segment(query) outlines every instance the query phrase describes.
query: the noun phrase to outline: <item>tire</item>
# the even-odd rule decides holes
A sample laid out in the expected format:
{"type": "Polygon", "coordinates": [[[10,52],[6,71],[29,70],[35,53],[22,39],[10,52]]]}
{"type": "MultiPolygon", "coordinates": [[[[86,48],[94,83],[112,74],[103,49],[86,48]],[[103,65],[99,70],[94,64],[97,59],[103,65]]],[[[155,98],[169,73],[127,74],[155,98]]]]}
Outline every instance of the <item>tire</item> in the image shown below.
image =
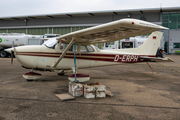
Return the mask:
{"type": "Polygon", "coordinates": [[[32,79],[26,79],[28,82],[32,82],[34,80],[32,79]]]}
{"type": "Polygon", "coordinates": [[[61,72],[63,73],[58,73],[59,76],[62,76],[66,73],[61,72]]]}
{"type": "Polygon", "coordinates": [[[9,56],[9,53],[5,52],[7,51],[1,50],[0,53],[0,57],[4,58],[9,56]]]}

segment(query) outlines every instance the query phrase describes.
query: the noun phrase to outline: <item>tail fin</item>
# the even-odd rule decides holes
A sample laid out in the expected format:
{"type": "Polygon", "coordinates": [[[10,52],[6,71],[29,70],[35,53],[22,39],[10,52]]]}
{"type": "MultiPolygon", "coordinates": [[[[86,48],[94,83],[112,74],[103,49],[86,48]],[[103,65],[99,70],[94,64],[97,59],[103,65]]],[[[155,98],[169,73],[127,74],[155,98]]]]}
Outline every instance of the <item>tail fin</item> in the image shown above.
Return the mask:
{"type": "Polygon", "coordinates": [[[157,32],[153,32],[143,44],[144,45],[142,45],[139,47],[138,47],[136,52],[138,52],[138,54],[143,55],[154,55],[152,56],[156,55],[157,50],[160,44],[161,39],[163,34],[162,32],[156,31],[157,32]]]}
{"type": "Polygon", "coordinates": [[[124,53],[129,54],[142,55],[155,56],[158,48],[160,44],[161,39],[163,34],[162,32],[156,31],[157,32],[153,32],[141,46],[137,48],[120,49],[114,49],[110,51],[115,51],[119,53],[126,54],[124,53]]]}

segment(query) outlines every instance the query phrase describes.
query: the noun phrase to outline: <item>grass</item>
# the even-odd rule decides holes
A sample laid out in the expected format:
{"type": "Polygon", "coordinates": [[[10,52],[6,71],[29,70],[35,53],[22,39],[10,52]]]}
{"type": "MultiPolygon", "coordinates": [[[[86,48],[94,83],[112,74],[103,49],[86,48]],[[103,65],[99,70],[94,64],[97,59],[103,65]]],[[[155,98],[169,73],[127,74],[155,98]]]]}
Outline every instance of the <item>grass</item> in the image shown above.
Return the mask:
{"type": "Polygon", "coordinates": [[[175,54],[180,54],[180,50],[175,50],[175,54]]]}

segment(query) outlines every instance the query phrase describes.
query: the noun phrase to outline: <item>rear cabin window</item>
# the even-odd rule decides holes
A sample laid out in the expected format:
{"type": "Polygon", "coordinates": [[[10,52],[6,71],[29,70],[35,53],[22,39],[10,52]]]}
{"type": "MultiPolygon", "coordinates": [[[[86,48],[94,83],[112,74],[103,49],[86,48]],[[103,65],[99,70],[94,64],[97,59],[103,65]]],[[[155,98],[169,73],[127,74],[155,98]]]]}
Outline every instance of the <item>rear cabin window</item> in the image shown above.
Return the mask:
{"type": "Polygon", "coordinates": [[[94,50],[92,46],[81,45],[80,48],[80,52],[94,52],[94,50]]]}
{"type": "Polygon", "coordinates": [[[92,46],[87,46],[88,52],[94,52],[94,50],[92,46]]]}

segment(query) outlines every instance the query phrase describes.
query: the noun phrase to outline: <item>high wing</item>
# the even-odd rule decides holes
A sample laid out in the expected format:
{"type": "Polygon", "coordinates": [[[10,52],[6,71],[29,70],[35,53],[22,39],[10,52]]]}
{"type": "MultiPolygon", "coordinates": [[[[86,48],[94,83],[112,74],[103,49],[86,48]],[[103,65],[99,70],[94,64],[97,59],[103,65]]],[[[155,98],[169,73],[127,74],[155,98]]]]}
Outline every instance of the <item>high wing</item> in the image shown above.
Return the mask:
{"type": "Polygon", "coordinates": [[[93,27],[77,31],[73,32],[63,35],[58,38],[56,38],[57,40],[69,43],[69,44],[58,59],[57,60],[52,66],[54,68],[57,66],[64,56],[69,49],[74,43],[89,44],[99,43],[110,42],[123,39],[125,38],[132,37],[140,35],[149,33],[160,30],[165,29],[169,29],[155,24],[154,24],[144,21],[133,19],[122,19],[112,22],[108,23],[93,27]]]}
{"type": "Polygon", "coordinates": [[[90,44],[99,43],[110,42],[126,38],[140,35],[145,34],[164,29],[169,29],[155,24],[153,24],[145,21],[134,19],[122,19],[112,22],[108,23],[93,27],[77,31],[73,32],[60,36],[60,37],[56,39],[60,41],[62,40],[69,43],[73,38],[75,43],[90,44]]]}

